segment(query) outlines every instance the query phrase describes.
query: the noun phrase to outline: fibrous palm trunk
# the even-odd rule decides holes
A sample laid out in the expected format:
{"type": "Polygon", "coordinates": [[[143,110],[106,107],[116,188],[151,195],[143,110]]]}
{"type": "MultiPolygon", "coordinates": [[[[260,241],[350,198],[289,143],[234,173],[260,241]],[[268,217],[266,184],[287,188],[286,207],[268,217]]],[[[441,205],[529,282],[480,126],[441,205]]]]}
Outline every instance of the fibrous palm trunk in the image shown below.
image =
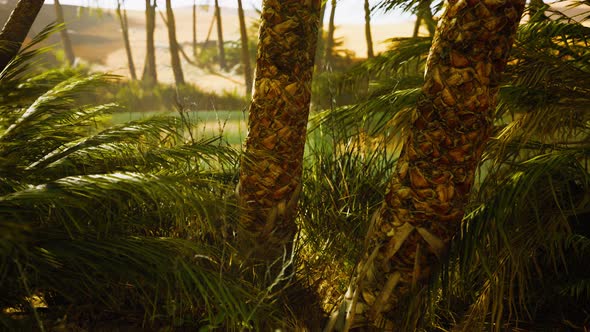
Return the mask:
{"type": "Polygon", "coordinates": [[[257,66],[253,98],[249,111],[248,135],[240,172],[240,183],[237,189],[241,215],[240,220],[243,242],[251,244],[252,257],[265,260],[272,260],[280,256],[285,248],[289,250],[296,228],[294,221],[301,185],[302,165],[311,93],[311,83],[317,38],[321,0],[297,0],[293,1],[265,0],[263,6],[256,66],[257,66]]]}
{"type": "Polygon", "coordinates": [[[11,14],[0,32],[0,42],[3,42],[0,46],[0,72],[4,69],[9,62],[15,57],[23,43],[34,21],[44,2],[43,0],[31,0],[27,1],[23,0],[19,0],[11,14]]]}
{"type": "Polygon", "coordinates": [[[63,25],[63,29],[60,30],[60,33],[65,56],[66,60],[71,67],[75,61],[75,57],[72,45],[69,36],[65,22],[63,11],[63,9],[59,1],[60,0],[55,0],[54,3],[56,15],[56,20],[58,24],[63,25]]]}
{"type": "Polygon", "coordinates": [[[367,47],[367,57],[369,58],[373,58],[374,56],[373,44],[371,30],[370,18],[371,12],[369,1],[370,0],[365,0],[364,2],[365,18],[365,32],[367,47]]]}
{"type": "Polygon", "coordinates": [[[185,82],[180,60],[179,53],[179,46],[176,39],[176,28],[174,14],[171,5],[171,0],[166,0],[167,27],[168,33],[169,44],[169,48],[171,59],[171,64],[175,80],[175,83],[177,86],[186,84],[185,82]]]}
{"type": "MultiPolygon", "coordinates": [[[[395,325],[400,311],[408,315],[408,308],[421,308],[419,298],[432,274],[447,251],[451,239],[458,229],[483,149],[492,130],[492,117],[500,80],[526,0],[449,0],[430,52],[424,84],[411,127],[408,131],[396,169],[383,205],[375,215],[366,238],[364,255],[358,265],[341,310],[346,313],[345,330],[357,324],[377,326],[385,330],[412,330],[412,327],[395,325]],[[415,294],[410,302],[408,294],[415,294]]],[[[410,315],[409,324],[415,323],[415,316],[410,315]]],[[[330,321],[333,326],[339,321],[336,317],[330,321]]]]}
{"type": "Polygon", "coordinates": [[[126,12],[126,10],[121,11],[121,1],[117,1],[117,6],[116,13],[120,23],[126,52],[130,74],[132,81],[137,79],[130,43],[128,29],[128,22],[126,12]]]}
{"type": "Polygon", "coordinates": [[[245,82],[246,90],[246,96],[250,96],[252,92],[252,87],[253,83],[252,72],[250,61],[250,55],[248,43],[248,39],[246,27],[245,17],[242,5],[242,1],[238,0],[238,12],[240,27],[241,45],[242,61],[244,73],[245,82]]]}
{"type": "Polygon", "coordinates": [[[215,12],[217,28],[218,38],[218,53],[220,68],[226,71],[227,67],[225,56],[224,42],[222,24],[221,14],[221,10],[219,6],[218,0],[215,0],[215,12]]]}
{"type": "Polygon", "coordinates": [[[155,50],[154,34],[155,30],[155,7],[156,5],[155,0],[146,0],[146,56],[142,78],[148,85],[155,85],[157,81],[156,59],[155,50]]]}

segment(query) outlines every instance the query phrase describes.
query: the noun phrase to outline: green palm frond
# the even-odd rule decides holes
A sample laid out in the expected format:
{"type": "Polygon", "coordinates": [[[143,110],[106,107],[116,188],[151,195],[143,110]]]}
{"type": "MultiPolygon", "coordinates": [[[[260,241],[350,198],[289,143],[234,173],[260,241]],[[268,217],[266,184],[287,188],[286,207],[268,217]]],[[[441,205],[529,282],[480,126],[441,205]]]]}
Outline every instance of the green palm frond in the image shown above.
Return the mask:
{"type": "MultiPolygon", "coordinates": [[[[54,70],[38,73],[30,65],[37,53],[15,58],[0,81],[0,293],[7,295],[0,299],[0,310],[30,312],[29,298],[36,296],[46,299],[50,311],[62,315],[73,304],[100,319],[102,313],[109,312],[124,316],[137,312],[136,322],[228,329],[259,329],[265,324],[278,321],[271,302],[265,304],[266,290],[240,278],[240,268],[231,264],[235,250],[226,243],[233,241],[232,222],[227,215],[234,209],[232,179],[238,159],[238,153],[215,137],[198,139],[185,137],[192,124],[176,117],[154,117],[111,126],[107,117],[121,108],[115,104],[94,104],[100,89],[114,80],[113,76],[97,74],[88,75],[72,70],[54,70]]],[[[9,316],[2,314],[1,324],[10,324],[9,316]]]]}
{"type": "Polygon", "coordinates": [[[583,161],[588,159],[587,151],[581,150],[573,151],[565,150],[539,155],[525,161],[489,174],[481,187],[480,194],[473,210],[465,219],[460,237],[455,241],[458,264],[457,275],[448,279],[450,290],[459,298],[467,299],[471,304],[464,327],[465,331],[475,328],[484,320],[491,323],[534,320],[543,315],[549,316],[544,311],[552,309],[552,296],[565,296],[560,301],[567,316],[568,303],[576,303],[584,292],[584,286],[590,276],[580,272],[577,266],[590,264],[585,255],[572,255],[573,251],[584,247],[574,245],[588,240],[578,232],[572,220],[580,217],[579,223],[588,223],[584,220],[590,206],[590,175],[583,161]],[[583,279],[571,280],[572,276],[583,279]],[[571,239],[577,239],[582,242],[575,242],[571,239]]]}

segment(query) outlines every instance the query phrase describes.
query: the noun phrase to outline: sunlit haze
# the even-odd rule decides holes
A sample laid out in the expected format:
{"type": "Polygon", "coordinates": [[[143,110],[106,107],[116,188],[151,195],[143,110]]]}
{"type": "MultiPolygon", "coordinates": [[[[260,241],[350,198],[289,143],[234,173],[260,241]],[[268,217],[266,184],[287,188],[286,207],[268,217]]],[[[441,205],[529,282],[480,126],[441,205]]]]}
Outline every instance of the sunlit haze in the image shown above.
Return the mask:
{"type": "MultiPolygon", "coordinates": [[[[364,12],[363,1],[359,0],[339,0],[337,6],[335,21],[336,24],[352,24],[357,23],[359,24],[364,22],[364,12]]],[[[378,24],[397,23],[411,19],[411,14],[396,11],[385,13],[380,10],[375,10],[372,16],[372,24],[378,24]]],[[[59,3],[73,5],[112,8],[116,8],[117,0],[63,0],[59,3]]],[[[140,10],[145,8],[145,1],[135,0],[128,0],[124,2],[127,9],[131,9],[140,10]]],[[[243,0],[244,9],[260,9],[262,0],[243,0]]],[[[194,0],[172,0],[173,7],[179,7],[192,6],[194,0]]],[[[237,1],[233,0],[218,0],[221,7],[237,7],[237,1]]],[[[213,5],[214,0],[197,0],[197,5],[213,5]]],[[[165,3],[163,0],[158,0],[158,7],[163,8],[165,3]]],[[[372,6],[376,5],[378,1],[370,1],[372,6]]],[[[44,3],[52,4],[54,0],[49,0],[44,3]]],[[[329,16],[326,14],[326,23],[329,16]]]]}

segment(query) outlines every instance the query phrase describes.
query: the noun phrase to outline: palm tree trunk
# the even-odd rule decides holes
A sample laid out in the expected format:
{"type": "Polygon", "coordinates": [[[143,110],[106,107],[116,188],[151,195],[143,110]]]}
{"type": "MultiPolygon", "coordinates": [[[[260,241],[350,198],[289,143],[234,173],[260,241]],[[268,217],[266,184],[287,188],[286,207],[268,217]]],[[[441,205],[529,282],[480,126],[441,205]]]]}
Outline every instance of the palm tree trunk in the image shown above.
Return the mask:
{"type": "Polygon", "coordinates": [[[197,9],[196,0],[194,0],[193,3],[193,13],[192,29],[193,37],[192,41],[193,55],[196,59],[197,55],[197,9]]]}
{"type": "Polygon", "coordinates": [[[365,18],[365,32],[367,47],[367,57],[369,58],[373,58],[374,56],[373,44],[371,32],[371,28],[370,19],[371,11],[370,7],[369,0],[365,0],[364,2],[365,18]]]}
{"type": "Polygon", "coordinates": [[[409,132],[405,138],[401,154],[384,203],[376,214],[367,234],[365,252],[357,268],[355,277],[348,290],[342,311],[348,313],[344,330],[359,324],[375,326],[388,330],[412,331],[415,317],[407,308],[417,308],[415,314],[423,309],[420,299],[433,272],[444,258],[451,239],[458,230],[474,179],[474,175],[492,128],[492,114],[495,108],[498,87],[526,0],[480,0],[470,6],[465,1],[449,0],[430,51],[425,80],[409,132]],[[404,311],[409,326],[395,325],[400,311],[404,311]]]}
{"type": "Polygon", "coordinates": [[[75,61],[75,57],[74,53],[65,22],[64,17],[63,10],[59,0],[55,0],[54,4],[56,15],[56,19],[57,23],[63,25],[63,29],[60,30],[61,39],[66,59],[69,65],[72,66],[75,61]]]}
{"type": "Polygon", "coordinates": [[[226,70],[227,66],[225,56],[224,44],[222,24],[221,13],[220,8],[218,2],[218,0],[215,0],[215,11],[217,27],[218,39],[218,50],[219,62],[221,70],[226,70]]]}
{"type": "Polygon", "coordinates": [[[178,46],[176,36],[176,30],[174,14],[171,5],[171,0],[166,0],[167,27],[169,40],[169,47],[171,59],[171,64],[175,80],[175,83],[177,86],[186,84],[185,82],[180,60],[178,46]]]}
{"type": "Polygon", "coordinates": [[[429,32],[429,36],[433,37],[435,33],[436,25],[436,21],[434,20],[432,12],[431,7],[432,0],[423,0],[418,3],[419,9],[419,14],[421,18],[425,23],[429,32]]]}
{"type": "Polygon", "coordinates": [[[146,57],[142,76],[142,80],[151,86],[157,84],[157,75],[156,64],[155,45],[154,39],[155,25],[155,7],[156,5],[155,0],[152,5],[152,0],[145,0],[146,6],[146,57]]]}
{"type": "Polygon", "coordinates": [[[302,166],[311,93],[311,84],[321,4],[321,0],[302,0],[283,2],[276,0],[264,0],[256,66],[257,66],[253,98],[249,111],[248,135],[240,171],[240,180],[237,190],[241,211],[242,243],[248,245],[253,257],[271,261],[282,255],[285,249],[289,251],[296,228],[294,221],[301,186],[302,166]]]}
{"type": "Polygon", "coordinates": [[[121,7],[121,1],[119,0],[117,2],[118,5],[116,11],[117,16],[119,20],[123,36],[124,43],[127,57],[130,74],[132,80],[137,80],[137,78],[130,43],[128,29],[128,22],[125,8],[122,14],[121,7]]]}
{"type": "Polygon", "coordinates": [[[246,96],[250,96],[252,92],[252,87],[253,83],[252,72],[250,61],[250,57],[247,32],[244,13],[241,0],[238,0],[238,12],[240,28],[241,41],[242,61],[245,79],[246,92],[246,96]]]}
{"type": "Polygon", "coordinates": [[[44,1],[42,0],[31,0],[27,1],[23,0],[19,0],[11,14],[0,32],[0,41],[2,44],[0,50],[0,71],[1,73],[8,63],[15,57],[23,43],[36,17],[43,5],[44,1]]]}
{"type": "Polygon", "coordinates": [[[335,17],[336,4],[336,0],[331,0],[331,8],[329,20],[328,30],[328,34],[326,42],[325,51],[325,62],[324,60],[326,66],[330,66],[332,63],[334,52],[334,43],[335,25],[334,21],[335,17]]]}

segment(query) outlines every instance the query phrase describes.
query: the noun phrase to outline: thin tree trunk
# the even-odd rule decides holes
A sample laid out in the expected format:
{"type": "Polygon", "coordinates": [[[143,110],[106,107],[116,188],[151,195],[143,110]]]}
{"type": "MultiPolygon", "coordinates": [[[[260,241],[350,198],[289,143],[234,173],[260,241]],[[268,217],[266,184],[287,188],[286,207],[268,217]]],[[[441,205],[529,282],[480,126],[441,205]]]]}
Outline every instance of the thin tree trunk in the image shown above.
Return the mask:
{"type": "Polygon", "coordinates": [[[317,48],[315,58],[315,64],[316,70],[323,71],[323,57],[325,54],[324,29],[324,20],[326,8],[326,2],[322,0],[322,7],[321,5],[319,24],[318,33],[317,48]]]}
{"type": "Polygon", "coordinates": [[[370,7],[369,0],[365,0],[364,2],[365,18],[365,32],[367,47],[367,57],[369,58],[373,58],[374,56],[373,44],[371,32],[371,28],[370,19],[371,11],[370,7]]]}
{"type": "MultiPolygon", "coordinates": [[[[412,331],[419,315],[424,313],[422,299],[432,274],[446,254],[451,239],[458,230],[485,144],[492,131],[492,115],[495,108],[499,84],[526,0],[480,0],[470,6],[465,1],[449,0],[431,48],[422,92],[387,194],[368,231],[364,255],[357,267],[355,276],[350,285],[341,311],[347,314],[343,331],[358,325],[376,326],[384,330],[412,331]],[[400,312],[406,315],[404,323],[400,322],[400,312]]],[[[331,321],[330,329],[339,321],[336,314],[331,321]]]]}
{"type": "Polygon", "coordinates": [[[292,1],[264,0],[263,4],[256,69],[256,77],[253,97],[249,112],[248,135],[240,170],[240,180],[237,190],[240,209],[241,238],[254,258],[272,261],[290,250],[296,228],[294,220],[301,186],[302,166],[311,93],[311,84],[321,4],[321,0],[302,0],[292,1]]]}
{"type": "Polygon", "coordinates": [[[241,41],[242,61],[244,73],[245,82],[246,90],[246,96],[250,96],[252,92],[252,87],[253,83],[252,72],[250,61],[250,57],[248,41],[245,18],[241,0],[238,0],[238,12],[240,28],[241,41]]]}
{"type": "Polygon", "coordinates": [[[156,65],[155,44],[154,40],[155,26],[155,8],[156,4],[154,0],[152,5],[152,0],[145,0],[146,6],[146,57],[142,76],[142,80],[151,86],[157,84],[157,72],[156,65]]]}
{"type": "Polygon", "coordinates": [[[44,1],[42,0],[19,0],[11,14],[0,32],[0,42],[2,43],[0,46],[0,72],[2,72],[9,62],[15,57],[22,45],[36,17],[43,5],[44,1]]]}
{"type": "Polygon", "coordinates": [[[419,31],[421,24],[422,19],[419,12],[418,14],[417,12],[416,19],[412,36],[413,38],[417,38],[419,34],[419,31]]]}
{"type": "Polygon", "coordinates": [[[176,30],[174,14],[171,5],[171,0],[166,0],[167,27],[168,33],[170,55],[171,57],[171,63],[172,69],[174,74],[175,82],[177,86],[185,84],[184,77],[181,65],[179,54],[177,41],[176,36],[176,30]]]}
{"type": "Polygon", "coordinates": [[[124,43],[127,57],[130,74],[132,80],[137,80],[136,72],[131,49],[128,30],[128,22],[126,12],[126,10],[121,11],[121,1],[118,0],[117,3],[118,5],[116,11],[117,16],[119,20],[123,36],[124,43]]]}
{"type": "Polygon", "coordinates": [[[194,0],[193,3],[193,10],[192,15],[193,13],[192,29],[193,37],[192,41],[193,55],[196,59],[197,55],[197,9],[196,0],[194,0]]]}
{"type": "Polygon", "coordinates": [[[421,18],[426,24],[427,28],[429,32],[429,36],[433,37],[435,33],[436,27],[436,21],[435,21],[432,13],[431,6],[432,0],[423,0],[419,2],[419,14],[421,18]]]}
{"type": "Polygon", "coordinates": [[[217,26],[218,40],[218,50],[219,62],[221,70],[226,70],[227,66],[225,58],[225,53],[224,46],[223,33],[221,15],[221,11],[218,2],[218,0],[215,0],[215,13],[217,26]]]}
{"type": "Polygon", "coordinates": [[[334,52],[334,43],[335,25],[334,21],[335,17],[336,5],[336,0],[331,0],[331,8],[329,20],[328,30],[328,34],[325,47],[325,62],[324,60],[326,66],[330,66],[332,63],[334,52]]]}
{"type": "Polygon", "coordinates": [[[68,63],[71,67],[75,61],[75,57],[74,53],[65,22],[64,17],[62,6],[60,4],[59,0],[54,0],[54,4],[56,15],[56,19],[57,23],[63,25],[63,29],[60,30],[60,33],[65,56],[68,63]]]}

